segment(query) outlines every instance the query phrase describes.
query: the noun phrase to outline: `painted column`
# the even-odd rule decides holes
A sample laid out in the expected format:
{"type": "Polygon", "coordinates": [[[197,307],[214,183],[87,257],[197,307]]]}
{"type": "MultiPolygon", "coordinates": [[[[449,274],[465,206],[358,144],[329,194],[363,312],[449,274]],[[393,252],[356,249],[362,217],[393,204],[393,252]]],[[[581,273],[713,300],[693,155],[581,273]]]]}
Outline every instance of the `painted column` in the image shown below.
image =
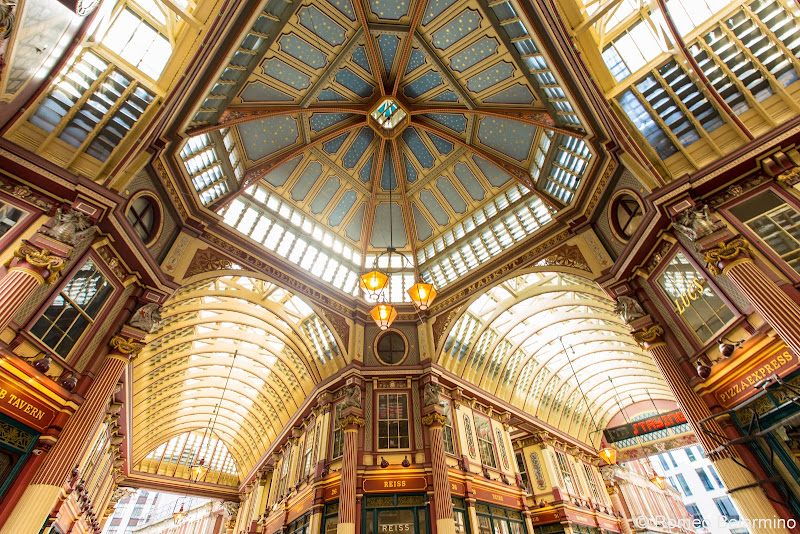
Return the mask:
{"type": "Polygon", "coordinates": [[[44,285],[52,285],[58,280],[66,263],[66,259],[53,254],[49,250],[38,247],[28,242],[25,242],[14,252],[14,256],[4,265],[8,270],[0,280],[0,331],[4,330],[25,301],[31,296],[36,289],[44,285]]]}
{"type": "Polygon", "coordinates": [[[773,328],[795,354],[800,355],[800,305],[792,299],[754,263],[750,246],[744,238],[737,237],[705,252],[705,259],[711,272],[715,275],[723,274],[734,284],[753,306],[761,317],[773,328]]]}
{"type": "Polygon", "coordinates": [[[606,486],[609,497],[610,497],[613,509],[617,515],[622,534],[633,534],[630,524],[619,494],[619,488],[616,486],[606,486]]]}
{"type": "Polygon", "coordinates": [[[433,479],[435,507],[435,518],[438,534],[455,534],[455,527],[452,502],[443,437],[443,428],[447,420],[441,411],[441,406],[436,406],[434,411],[422,417],[421,422],[429,428],[429,433],[433,479]]]}
{"type": "Polygon", "coordinates": [[[358,459],[358,434],[360,427],[364,426],[365,422],[361,415],[361,407],[351,406],[343,410],[343,417],[338,421],[344,433],[343,454],[341,473],[341,482],[339,506],[339,522],[337,526],[337,534],[355,534],[357,509],[356,504],[356,471],[358,459]]]}
{"type": "Polygon", "coordinates": [[[658,367],[668,385],[687,421],[691,426],[695,435],[718,472],[743,518],[752,522],[751,532],[755,534],[778,533],[789,532],[784,528],[776,528],[762,525],[764,518],[779,518],[764,491],[750,472],[738,464],[737,460],[730,456],[736,452],[730,449],[712,453],[718,446],[712,436],[724,439],[725,434],[719,423],[713,419],[705,423],[706,432],[698,422],[712,415],[710,410],[688,383],[688,379],[682,371],[670,349],[661,337],[665,332],[659,324],[652,324],[632,333],[634,338],[646,349],[658,367]]]}
{"type": "Polygon", "coordinates": [[[100,370],[86,393],[84,401],[74,415],[68,419],[54,447],[46,457],[0,532],[0,534],[38,534],[54,509],[58,506],[63,496],[64,485],[74,478],[71,474],[92,445],[90,440],[105,417],[107,407],[116,386],[130,360],[144,347],[142,343],[115,334],[109,343],[112,349],[104,361],[100,370]]]}

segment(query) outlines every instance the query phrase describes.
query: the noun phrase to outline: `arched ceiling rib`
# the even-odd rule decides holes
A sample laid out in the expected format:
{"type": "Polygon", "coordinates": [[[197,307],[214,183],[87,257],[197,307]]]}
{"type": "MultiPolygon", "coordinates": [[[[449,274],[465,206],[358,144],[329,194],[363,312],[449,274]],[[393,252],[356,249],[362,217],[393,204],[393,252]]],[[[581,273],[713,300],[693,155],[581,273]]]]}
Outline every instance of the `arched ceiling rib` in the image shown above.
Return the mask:
{"type": "MultiPolygon", "coordinates": [[[[346,362],[332,332],[315,312],[298,297],[274,284],[245,276],[222,276],[190,284],[178,291],[164,307],[162,323],[134,364],[133,411],[133,457],[138,463],[164,443],[190,431],[201,432],[212,424],[217,406],[214,431],[233,457],[238,473],[248,473],[320,380],[343,368],[346,362]]],[[[175,470],[176,476],[189,476],[185,471],[175,470]]]]}
{"type": "Polygon", "coordinates": [[[554,272],[536,272],[513,278],[489,289],[474,300],[452,328],[439,356],[439,363],[447,369],[487,391],[560,429],[588,442],[599,443],[599,431],[623,407],[641,400],[674,400],[658,369],[645,351],[633,341],[629,329],[613,311],[614,303],[592,282],[577,276],[554,272]]]}

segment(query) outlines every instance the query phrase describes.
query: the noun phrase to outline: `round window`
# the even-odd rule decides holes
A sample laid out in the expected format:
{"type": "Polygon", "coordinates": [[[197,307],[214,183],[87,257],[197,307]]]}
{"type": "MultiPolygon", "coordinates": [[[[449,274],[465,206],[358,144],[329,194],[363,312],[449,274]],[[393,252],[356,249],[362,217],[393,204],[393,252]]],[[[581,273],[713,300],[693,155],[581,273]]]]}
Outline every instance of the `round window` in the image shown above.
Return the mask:
{"type": "Polygon", "coordinates": [[[400,363],[406,358],[406,342],[404,337],[396,331],[387,331],[378,338],[376,344],[376,353],[379,360],[385,364],[390,365],[395,365],[400,363]]]}
{"type": "Polygon", "coordinates": [[[641,222],[644,212],[641,204],[635,196],[627,193],[623,193],[616,198],[612,204],[612,218],[616,231],[623,240],[627,240],[632,237],[641,222]]]}
{"type": "Polygon", "coordinates": [[[139,196],[130,203],[126,216],[138,236],[146,243],[152,239],[156,225],[158,212],[154,200],[146,196],[139,196]]]}

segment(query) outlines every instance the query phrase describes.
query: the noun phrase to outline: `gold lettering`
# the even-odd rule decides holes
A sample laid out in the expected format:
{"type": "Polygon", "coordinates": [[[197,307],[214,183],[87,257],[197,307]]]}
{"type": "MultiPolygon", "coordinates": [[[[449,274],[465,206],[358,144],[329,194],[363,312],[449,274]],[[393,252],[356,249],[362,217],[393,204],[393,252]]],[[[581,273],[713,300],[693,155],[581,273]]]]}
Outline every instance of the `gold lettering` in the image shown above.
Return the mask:
{"type": "Polygon", "coordinates": [[[0,388],[0,399],[1,399],[5,398],[8,392],[4,389],[0,388]]]}

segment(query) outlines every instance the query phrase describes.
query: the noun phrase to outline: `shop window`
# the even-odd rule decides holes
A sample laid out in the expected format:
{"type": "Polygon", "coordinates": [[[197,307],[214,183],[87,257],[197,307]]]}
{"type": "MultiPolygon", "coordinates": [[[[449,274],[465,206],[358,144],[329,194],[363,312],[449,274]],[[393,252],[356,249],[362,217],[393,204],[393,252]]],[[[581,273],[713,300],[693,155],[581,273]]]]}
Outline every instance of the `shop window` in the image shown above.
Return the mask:
{"type": "Polygon", "coordinates": [[[666,471],[669,470],[669,467],[665,459],[663,454],[659,454],[658,457],[663,469],[666,471]]]}
{"type": "Polygon", "coordinates": [[[677,252],[658,278],[658,284],[669,299],[673,308],[686,325],[694,331],[701,343],[705,343],[711,340],[728,324],[734,319],[734,313],[711,286],[705,278],[699,273],[682,252],[677,252]]]}
{"type": "Polygon", "coordinates": [[[395,331],[387,331],[378,337],[375,344],[376,354],[379,360],[385,364],[390,365],[396,365],[401,363],[405,360],[407,353],[407,346],[404,337],[399,333],[395,331]]]}
{"type": "Polygon", "coordinates": [[[343,455],[343,432],[339,421],[342,416],[343,404],[341,403],[336,405],[334,410],[333,425],[333,442],[331,459],[337,459],[343,455]]]}
{"type": "Polygon", "coordinates": [[[367,497],[364,501],[364,528],[365,534],[427,534],[428,530],[427,523],[427,514],[426,499],[423,495],[393,494],[395,495],[375,496],[367,497]]]}
{"type": "Polygon", "coordinates": [[[576,488],[566,455],[559,451],[554,451],[559,471],[564,482],[565,488],[570,495],[578,495],[576,488]]]}
{"type": "Polygon", "coordinates": [[[445,452],[449,454],[455,454],[454,432],[453,427],[451,406],[449,402],[445,401],[443,405],[443,413],[446,419],[442,432],[445,452]]]}
{"type": "Polygon", "coordinates": [[[378,448],[382,450],[403,449],[409,448],[409,428],[408,405],[408,395],[404,393],[378,394],[378,448]]]}
{"type": "Polygon", "coordinates": [[[714,486],[703,468],[697,468],[696,472],[705,490],[709,491],[714,490],[714,486]]]}
{"type": "Polygon", "coordinates": [[[29,212],[22,209],[3,200],[0,200],[0,239],[5,236],[30,214],[29,212]]]}
{"type": "Polygon", "coordinates": [[[324,509],[323,526],[323,534],[336,534],[338,526],[339,510],[339,501],[326,504],[324,509]]]}
{"type": "Polygon", "coordinates": [[[465,500],[459,497],[452,497],[453,510],[455,527],[455,534],[469,534],[469,524],[465,500]]]}
{"type": "Polygon", "coordinates": [[[158,79],[172,53],[172,48],[168,38],[162,34],[139,14],[127,6],[118,16],[103,39],[103,44],[148,76],[154,80],[158,79]]]}
{"type": "Polygon", "coordinates": [[[730,212],[753,232],[757,238],[765,244],[792,268],[795,272],[800,273],[800,213],[773,191],[767,190],[746,200],[730,208],[730,212]]]}
{"type": "Polygon", "coordinates": [[[153,240],[155,227],[158,220],[158,210],[153,199],[148,196],[144,195],[136,198],[131,202],[126,213],[126,218],[133,227],[135,232],[143,242],[148,243],[153,240]]]}
{"type": "Polygon", "coordinates": [[[696,458],[693,452],[690,447],[685,449],[686,454],[690,462],[692,462],[696,461],[696,458]]]}
{"type": "Polygon", "coordinates": [[[526,489],[527,493],[532,493],[532,490],[530,484],[524,459],[524,455],[520,452],[515,452],[515,456],[517,467],[521,477],[523,484],[526,489]]]}
{"type": "Polygon", "coordinates": [[[289,534],[308,534],[310,527],[310,513],[305,514],[288,525],[287,524],[286,533],[289,534]]]}
{"type": "Polygon", "coordinates": [[[494,447],[494,443],[491,430],[491,423],[489,419],[475,412],[474,419],[479,450],[483,464],[492,468],[497,468],[496,457],[494,447]]]}
{"type": "Polygon", "coordinates": [[[279,490],[279,495],[282,496],[285,494],[288,489],[289,485],[289,480],[290,466],[292,459],[294,451],[294,446],[285,452],[282,460],[281,474],[281,478],[279,490]]]}
{"type": "Polygon", "coordinates": [[[114,287],[92,259],[88,259],[64,286],[53,301],[30,329],[30,333],[65,359],[84,334],[90,330],[97,320],[101,312],[113,293],[114,287]]]}
{"type": "Polygon", "coordinates": [[[523,517],[521,513],[515,510],[486,505],[482,503],[476,503],[476,510],[478,521],[479,534],[526,534],[523,517]]]}
{"type": "Polygon", "coordinates": [[[673,467],[677,467],[677,463],[671,452],[668,452],[666,453],[670,460],[673,466],[673,467]]]}
{"type": "Polygon", "coordinates": [[[740,517],[736,509],[728,496],[722,496],[724,497],[715,498],[713,499],[716,506],[719,512],[723,517],[727,521],[738,521],[740,517]]]}

